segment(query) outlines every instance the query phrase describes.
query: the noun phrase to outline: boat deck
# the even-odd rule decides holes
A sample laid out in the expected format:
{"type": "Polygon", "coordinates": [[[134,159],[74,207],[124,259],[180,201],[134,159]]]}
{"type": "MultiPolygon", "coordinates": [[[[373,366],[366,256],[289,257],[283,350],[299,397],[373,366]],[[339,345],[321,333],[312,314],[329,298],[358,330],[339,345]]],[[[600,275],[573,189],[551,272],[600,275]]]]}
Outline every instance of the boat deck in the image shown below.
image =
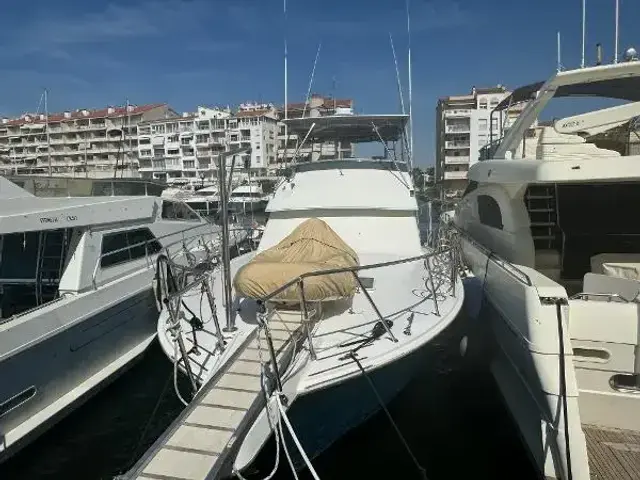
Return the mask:
{"type": "MultiPolygon", "coordinates": [[[[236,354],[221,370],[220,374],[205,385],[175,421],[125,476],[126,479],[155,480],[203,480],[207,478],[219,478],[230,474],[235,454],[247,432],[264,406],[264,396],[261,385],[261,361],[268,362],[269,355],[265,341],[260,342],[256,329],[236,354]]],[[[301,324],[274,319],[270,323],[274,347],[281,362],[292,328],[296,330],[301,324]]]]}
{"type": "Polygon", "coordinates": [[[640,432],[601,427],[590,425],[582,425],[586,438],[591,478],[595,480],[635,480],[640,479],[640,432]]]}

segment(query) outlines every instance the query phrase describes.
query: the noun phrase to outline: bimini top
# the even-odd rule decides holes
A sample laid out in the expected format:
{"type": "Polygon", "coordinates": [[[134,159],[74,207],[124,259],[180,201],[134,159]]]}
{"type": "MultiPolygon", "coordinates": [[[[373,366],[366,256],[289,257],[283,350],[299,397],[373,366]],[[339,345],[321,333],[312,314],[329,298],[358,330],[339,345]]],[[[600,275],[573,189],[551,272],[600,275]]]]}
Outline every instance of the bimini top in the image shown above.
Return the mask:
{"type": "Polygon", "coordinates": [[[318,142],[331,141],[339,141],[355,143],[381,141],[396,141],[400,139],[408,121],[408,115],[400,114],[389,114],[387,115],[337,115],[289,119],[284,121],[288,128],[288,133],[304,137],[309,132],[309,140],[318,142]]]}
{"type": "Polygon", "coordinates": [[[506,151],[514,151],[519,144],[525,131],[530,127],[550,100],[557,96],[567,97],[572,96],[587,96],[609,98],[631,101],[640,101],[640,61],[633,61],[616,64],[592,67],[562,72],[558,73],[542,84],[540,82],[517,89],[511,96],[501,102],[496,108],[500,110],[521,102],[531,100],[507,133],[495,153],[495,158],[505,158],[506,151]]]}

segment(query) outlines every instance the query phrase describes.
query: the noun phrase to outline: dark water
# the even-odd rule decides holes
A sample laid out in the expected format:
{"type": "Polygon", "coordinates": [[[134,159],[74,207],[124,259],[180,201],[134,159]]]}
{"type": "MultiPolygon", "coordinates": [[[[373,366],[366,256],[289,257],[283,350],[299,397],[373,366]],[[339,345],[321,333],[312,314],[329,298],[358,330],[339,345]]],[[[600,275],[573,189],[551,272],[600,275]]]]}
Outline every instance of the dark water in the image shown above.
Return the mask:
{"type": "MultiPolygon", "coordinates": [[[[495,385],[487,371],[465,368],[457,353],[457,342],[467,320],[462,316],[424,353],[424,368],[410,385],[391,403],[389,410],[430,480],[455,478],[536,479],[513,425],[502,405],[495,385]]],[[[166,429],[182,408],[173,391],[171,365],[155,343],[136,365],[57,425],[0,467],[0,479],[108,479],[127,470],[153,441],[166,429]]],[[[313,462],[321,478],[421,478],[416,468],[403,448],[386,416],[380,412],[363,425],[349,433],[313,462]]],[[[283,458],[276,479],[292,479],[283,458]]],[[[303,472],[300,478],[312,478],[303,472]]],[[[187,385],[183,381],[182,388],[187,391],[187,385]]]]}
{"type": "MultiPolygon", "coordinates": [[[[388,406],[391,414],[430,480],[457,479],[535,479],[531,465],[519,441],[515,428],[502,403],[495,385],[488,372],[465,364],[457,353],[460,336],[466,329],[467,319],[462,315],[424,352],[423,367],[412,383],[388,406]]],[[[31,480],[64,479],[108,480],[128,470],[166,428],[183,408],[173,392],[172,366],[155,342],[142,359],[116,380],[14,457],[0,466],[0,480],[25,479],[31,480]]],[[[423,478],[401,444],[387,417],[381,412],[351,431],[313,463],[321,479],[355,478],[386,479],[423,478]]],[[[293,478],[283,457],[276,479],[293,478]]],[[[181,378],[182,391],[188,391],[188,384],[181,378]]],[[[307,472],[302,472],[300,478],[312,478],[307,472]]],[[[270,463],[261,477],[268,473],[272,467],[270,463]]]]}

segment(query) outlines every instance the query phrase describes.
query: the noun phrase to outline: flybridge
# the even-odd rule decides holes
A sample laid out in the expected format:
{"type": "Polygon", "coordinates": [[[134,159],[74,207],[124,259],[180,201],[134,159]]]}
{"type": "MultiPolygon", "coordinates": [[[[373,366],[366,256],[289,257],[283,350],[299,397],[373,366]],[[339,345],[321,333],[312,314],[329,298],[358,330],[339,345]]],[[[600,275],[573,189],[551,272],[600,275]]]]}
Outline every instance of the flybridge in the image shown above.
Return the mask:
{"type": "Polygon", "coordinates": [[[284,121],[288,128],[288,133],[303,136],[308,134],[309,140],[317,142],[338,141],[356,143],[375,142],[380,141],[391,142],[400,140],[409,120],[409,116],[404,114],[387,114],[385,115],[337,115],[289,119],[284,121]]]}
{"type": "Polygon", "coordinates": [[[517,89],[512,95],[499,104],[493,112],[500,112],[518,103],[529,102],[514,124],[509,130],[495,152],[494,158],[504,158],[508,151],[512,152],[521,141],[525,132],[534,122],[552,98],[557,97],[592,97],[609,98],[636,102],[640,100],[640,61],[631,61],[612,65],[604,65],[561,72],[556,74],[544,83],[540,82],[517,89]]]}

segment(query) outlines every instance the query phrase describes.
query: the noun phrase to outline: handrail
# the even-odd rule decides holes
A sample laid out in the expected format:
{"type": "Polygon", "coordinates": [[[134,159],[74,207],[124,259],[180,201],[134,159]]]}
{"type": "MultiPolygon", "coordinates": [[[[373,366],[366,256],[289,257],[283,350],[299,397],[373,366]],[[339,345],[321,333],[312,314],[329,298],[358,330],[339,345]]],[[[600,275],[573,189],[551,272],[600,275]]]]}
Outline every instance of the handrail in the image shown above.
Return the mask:
{"type": "Polygon", "coordinates": [[[633,301],[627,299],[616,293],[597,293],[581,292],[574,295],[569,298],[570,300],[577,299],[584,297],[601,297],[608,298],[610,302],[612,298],[621,300],[625,303],[630,303],[633,301]]]}
{"type": "Polygon", "coordinates": [[[264,297],[258,300],[258,303],[264,303],[272,299],[273,297],[306,278],[347,272],[355,273],[361,271],[407,263],[426,259],[448,252],[449,248],[412,257],[402,259],[365,265],[319,270],[304,273],[291,280],[285,284],[264,297]]]}
{"type": "Polygon", "coordinates": [[[504,259],[474,239],[468,232],[451,222],[448,226],[462,235],[471,243],[480,250],[490,259],[513,277],[528,286],[533,286],[533,283],[529,276],[512,263],[504,259]]]}
{"type": "MultiPolygon", "coordinates": [[[[96,287],[96,278],[102,259],[118,253],[142,246],[145,246],[145,260],[149,259],[148,245],[153,242],[172,236],[180,235],[195,229],[205,227],[208,225],[214,225],[207,223],[199,223],[197,226],[176,232],[167,234],[148,240],[147,240],[103,254],[98,257],[94,266],[92,277],[92,284],[96,287]]],[[[184,243],[198,237],[201,237],[207,234],[215,235],[216,233],[220,234],[222,232],[216,232],[212,230],[209,232],[199,232],[189,236],[183,237],[170,243],[165,245],[161,245],[165,250],[180,243],[184,243]]],[[[251,227],[241,228],[243,227],[237,227],[229,229],[230,232],[243,231],[252,231],[257,230],[257,228],[251,227]]],[[[155,253],[150,256],[156,255],[158,253],[155,253]]]]}

